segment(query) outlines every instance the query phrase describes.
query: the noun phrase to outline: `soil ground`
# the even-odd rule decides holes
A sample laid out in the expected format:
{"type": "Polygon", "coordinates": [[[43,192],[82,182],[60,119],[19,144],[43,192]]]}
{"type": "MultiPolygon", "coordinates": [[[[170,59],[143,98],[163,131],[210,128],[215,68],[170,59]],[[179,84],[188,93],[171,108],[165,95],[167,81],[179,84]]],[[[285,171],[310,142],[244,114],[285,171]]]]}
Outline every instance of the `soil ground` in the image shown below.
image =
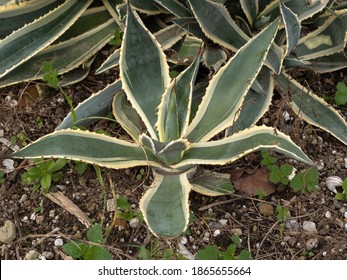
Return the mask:
{"type": "MultiPolygon", "coordinates": [[[[296,118],[289,108],[286,100],[277,93],[269,111],[258,123],[275,127],[290,136],[311,158],[319,168],[319,185],[316,192],[307,193],[295,192],[287,186],[277,185],[274,193],[264,198],[251,197],[239,191],[225,197],[207,197],[193,192],[190,196],[190,206],[194,218],[186,234],[178,238],[170,240],[158,239],[149,232],[145,224],[134,225],[120,219],[114,220],[117,210],[107,209],[105,201],[112,201],[115,197],[122,196],[126,197],[132,206],[131,211],[138,214],[138,203],[145,186],[150,183],[152,173],[146,168],[138,168],[122,170],[113,170],[101,169],[105,185],[103,189],[93,167],[89,165],[83,175],[77,175],[74,163],[70,162],[63,170],[63,178],[52,185],[51,193],[59,192],[72,201],[94,223],[102,223],[104,227],[109,229],[105,245],[115,259],[138,259],[141,245],[145,246],[149,253],[148,258],[159,259],[169,251],[172,259],[189,256],[184,249],[193,254],[209,245],[216,245],[223,251],[231,244],[231,236],[239,235],[241,239],[241,247],[237,250],[245,249],[249,251],[252,259],[347,259],[347,203],[335,199],[334,194],[326,187],[325,180],[329,176],[347,177],[347,147],[325,132],[296,118]],[[282,226],[276,215],[277,204],[288,208],[291,218],[282,226]],[[312,221],[317,230],[309,230],[302,225],[312,221]],[[265,203],[269,204],[269,212],[260,211],[260,205],[265,203]],[[285,122],[283,112],[288,112],[291,118],[285,122]]],[[[9,219],[15,224],[16,238],[8,244],[1,244],[1,259],[23,259],[28,258],[53,259],[68,259],[61,246],[61,239],[65,244],[70,240],[87,240],[86,234],[87,228],[77,217],[55,203],[40,191],[33,191],[33,186],[23,184],[21,176],[28,168],[32,162],[15,160],[15,171],[6,174],[0,188],[0,227],[9,219]]],[[[38,97],[24,93],[34,84],[25,83],[16,86],[0,89],[0,131],[5,139],[14,141],[14,135],[17,139],[16,143],[19,147],[53,131],[69,111],[69,107],[61,93],[38,97]],[[24,104],[22,101],[25,96],[29,96],[24,104]]],[[[333,96],[338,82],[347,80],[346,70],[323,75],[309,75],[298,70],[295,74],[296,78],[320,95],[333,96]]],[[[106,74],[97,76],[90,75],[83,81],[65,89],[75,106],[116,78],[116,71],[111,71],[106,74]]],[[[260,168],[261,153],[255,152],[228,166],[215,168],[214,170],[226,172],[240,168],[256,169],[260,168]]],[[[102,129],[115,136],[124,137],[124,132],[117,126],[108,121],[102,120],[88,129],[96,131],[102,129]]],[[[274,153],[281,163],[290,163],[300,171],[308,167],[274,153]]],[[[7,146],[0,144],[2,161],[10,151],[7,146]]],[[[346,119],[347,115],[347,107],[336,107],[346,119]]],[[[0,168],[4,168],[0,161],[0,168]]]]}

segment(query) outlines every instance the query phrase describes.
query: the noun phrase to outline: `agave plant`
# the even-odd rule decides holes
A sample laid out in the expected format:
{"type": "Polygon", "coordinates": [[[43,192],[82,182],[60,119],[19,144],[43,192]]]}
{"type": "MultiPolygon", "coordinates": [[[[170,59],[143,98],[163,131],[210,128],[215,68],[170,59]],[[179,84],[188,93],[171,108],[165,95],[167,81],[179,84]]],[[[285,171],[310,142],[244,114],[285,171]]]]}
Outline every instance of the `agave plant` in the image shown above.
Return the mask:
{"type": "MultiPolygon", "coordinates": [[[[310,69],[319,73],[323,73],[341,69],[347,67],[347,58],[344,51],[346,45],[347,19],[347,12],[344,5],[338,5],[332,1],[324,0],[320,1],[282,0],[266,1],[266,7],[262,1],[245,0],[235,1],[223,1],[227,6],[209,0],[186,0],[192,14],[190,17],[186,15],[173,21],[196,34],[202,34],[209,39],[226,49],[236,51],[246,43],[252,36],[279,16],[284,19],[265,64],[276,73],[275,79],[280,91],[290,96],[292,109],[300,117],[309,123],[319,127],[334,136],[342,142],[347,145],[347,124],[337,111],[311,91],[298,83],[288,74],[290,69],[299,66],[310,69]],[[233,11],[233,16],[227,7],[232,2],[239,2],[239,8],[238,12],[233,11]],[[302,29],[308,34],[302,35],[302,29]]],[[[252,86],[252,96],[256,96],[258,105],[266,111],[271,101],[273,87],[265,91],[260,80],[265,77],[259,76],[252,86]]],[[[165,0],[155,0],[164,7],[170,4],[165,0]]],[[[251,112],[254,106],[245,104],[244,108],[248,108],[247,112],[251,112]]],[[[236,127],[228,129],[228,135],[232,134],[236,127]]]]}
{"type": "Polygon", "coordinates": [[[151,231],[158,236],[170,238],[180,235],[187,228],[189,216],[189,194],[192,190],[207,195],[225,195],[234,191],[227,175],[209,171],[193,176],[197,165],[225,165],[251,152],[261,149],[272,149],[308,164],[313,163],[290,138],[270,127],[260,126],[251,126],[247,129],[224,138],[217,137],[238,118],[244,118],[238,114],[244,99],[258,75],[268,75],[269,71],[263,66],[276,34],[279,26],[279,19],[275,20],[270,25],[240,48],[235,55],[211,80],[196,112],[192,109],[193,88],[199,67],[201,51],[194,62],[174,79],[170,79],[168,65],[163,50],[153,35],[149,32],[133,9],[128,7],[125,31],[120,54],[120,82],[123,90],[118,92],[113,99],[113,113],[116,119],[132,138],[131,142],[92,132],[68,129],[56,131],[41,138],[13,154],[13,158],[63,158],[79,160],[110,168],[127,168],[146,165],[153,169],[153,181],[140,200],[140,206],[145,220],[151,231]]]}
{"type": "MultiPolygon", "coordinates": [[[[65,74],[60,84],[62,86],[75,83],[83,79],[89,72],[92,61],[97,52],[105,46],[114,36],[116,30],[122,31],[124,25],[115,9],[115,5],[123,2],[104,0],[100,1],[88,0],[83,1],[73,0],[39,0],[17,1],[4,0],[0,2],[0,87],[8,86],[25,81],[43,79],[42,62],[49,62],[59,75],[65,74]]],[[[160,37],[164,44],[169,47],[180,39],[184,30],[179,31],[177,26],[174,31],[172,27],[161,30],[160,37]]],[[[100,69],[106,69],[107,63],[100,69]]]]}

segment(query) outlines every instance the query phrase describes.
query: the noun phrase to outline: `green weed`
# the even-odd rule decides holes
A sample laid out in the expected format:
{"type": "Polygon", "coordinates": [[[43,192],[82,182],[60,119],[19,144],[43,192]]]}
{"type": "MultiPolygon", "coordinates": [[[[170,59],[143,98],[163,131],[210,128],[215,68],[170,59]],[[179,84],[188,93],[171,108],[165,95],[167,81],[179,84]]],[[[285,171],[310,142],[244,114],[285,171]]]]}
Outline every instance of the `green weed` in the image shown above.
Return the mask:
{"type": "Polygon", "coordinates": [[[42,191],[45,193],[49,192],[51,185],[52,181],[54,182],[59,181],[62,177],[62,173],[59,171],[67,164],[68,160],[64,159],[52,160],[43,161],[42,159],[34,159],[34,166],[29,168],[29,170],[22,175],[21,179],[24,184],[34,184],[33,190],[36,191],[41,187],[42,191]]]}
{"type": "Polygon", "coordinates": [[[63,246],[63,251],[70,256],[75,259],[90,260],[108,260],[112,259],[111,253],[103,247],[101,245],[105,243],[105,240],[102,233],[102,228],[100,224],[94,224],[87,232],[87,239],[91,242],[96,244],[87,244],[81,241],[70,241],[63,246]]]}

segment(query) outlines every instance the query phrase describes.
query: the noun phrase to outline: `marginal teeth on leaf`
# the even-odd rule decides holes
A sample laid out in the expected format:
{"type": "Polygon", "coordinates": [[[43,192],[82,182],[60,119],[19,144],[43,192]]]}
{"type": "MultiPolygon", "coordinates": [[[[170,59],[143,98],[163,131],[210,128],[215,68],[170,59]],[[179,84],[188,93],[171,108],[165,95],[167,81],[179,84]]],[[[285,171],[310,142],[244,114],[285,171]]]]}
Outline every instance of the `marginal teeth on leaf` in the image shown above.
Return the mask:
{"type": "Polygon", "coordinates": [[[328,176],[330,177],[326,178],[326,185],[328,189],[334,193],[337,193],[336,187],[342,186],[343,181],[342,180],[340,177],[336,176],[328,176]]]}

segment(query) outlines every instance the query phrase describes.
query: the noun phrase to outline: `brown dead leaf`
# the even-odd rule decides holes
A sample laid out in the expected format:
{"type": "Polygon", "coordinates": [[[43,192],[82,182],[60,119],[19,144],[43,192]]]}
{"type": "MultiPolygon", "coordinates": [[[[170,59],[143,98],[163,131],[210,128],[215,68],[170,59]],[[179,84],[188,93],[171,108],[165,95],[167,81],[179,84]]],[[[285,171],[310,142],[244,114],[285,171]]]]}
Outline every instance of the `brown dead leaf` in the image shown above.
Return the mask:
{"type": "Polygon", "coordinates": [[[258,190],[264,191],[268,195],[274,193],[276,189],[273,184],[269,180],[269,172],[267,168],[264,167],[259,169],[241,169],[232,171],[231,176],[231,180],[233,184],[235,189],[244,193],[250,196],[255,196],[258,190]]]}
{"type": "Polygon", "coordinates": [[[60,192],[57,192],[53,193],[49,193],[45,194],[45,196],[58,205],[79,219],[81,223],[85,225],[88,229],[91,225],[91,223],[89,219],[85,213],[73,202],[67,197],[60,192]]]}

